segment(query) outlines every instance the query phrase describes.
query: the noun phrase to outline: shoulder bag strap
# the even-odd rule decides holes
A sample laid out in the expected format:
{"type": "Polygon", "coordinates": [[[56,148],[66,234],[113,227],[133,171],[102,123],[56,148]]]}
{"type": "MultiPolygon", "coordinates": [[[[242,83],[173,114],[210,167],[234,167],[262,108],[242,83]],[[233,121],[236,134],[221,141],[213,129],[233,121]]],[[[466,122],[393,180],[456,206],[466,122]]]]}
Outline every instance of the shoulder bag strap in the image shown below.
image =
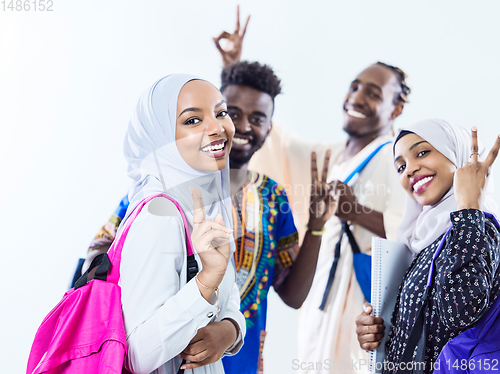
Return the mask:
{"type": "Polygon", "coordinates": [[[139,203],[130,215],[126,221],[123,229],[113,243],[110,249],[106,255],[109,256],[109,260],[112,265],[110,271],[107,276],[108,281],[118,284],[122,249],[131,226],[145,205],[154,198],[163,197],[173,202],[180,213],[184,224],[187,245],[188,267],[188,282],[198,271],[197,264],[194,258],[194,251],[190,236],[190,232],[184,212],[178,203],[174,199],[167,195],[162,193],[159,193],[148,197],[139,203]]]}
{"type": "MultiPolygon", "coordinates": [[[[321,304],[319,307],[320,310],[324,310],[333,282],[341,252],[341,244],[344,234],[347,233],[349,240],[351,246],[354,253],[360,252],[359,247],[346,222],[341,222],[342,228],[339,239],[335,247],[334,255],[334,259],[329,273],[329,277],[326,285],[321,304]]],[[[356,168],[343,182],[347,184],[356,174],[360,173],[373,157],[386,145],[392,143],[391,140],[380,145],[369,155],[356,168]]]]}

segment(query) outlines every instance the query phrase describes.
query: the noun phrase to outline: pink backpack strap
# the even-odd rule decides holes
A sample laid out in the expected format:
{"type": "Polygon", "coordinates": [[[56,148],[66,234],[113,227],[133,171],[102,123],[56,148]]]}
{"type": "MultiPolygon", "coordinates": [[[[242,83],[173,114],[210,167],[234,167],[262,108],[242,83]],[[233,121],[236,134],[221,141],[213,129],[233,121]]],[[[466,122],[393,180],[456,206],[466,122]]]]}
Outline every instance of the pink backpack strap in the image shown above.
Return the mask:
{"type": "Polygon", "coordinates": [[[169,196],[163,193],[159,193],[148,197],[141,201],[134,209],[130,216],[126,219],[124,228],[123,229],[113,243],[108,253],[108,255],[112,265],[110,271],[107,276],[107,281],[117,284],[120,277],[119,271],[120,269],[121,257],[122,249],[131,226],[145,205],[154,198],[163,197],[173,202],[180,213],[184,224],[187,247],[187,257],[194,255],[194,251],[190,236],[190,232],[186,217],[179,203],[169,196]]]}

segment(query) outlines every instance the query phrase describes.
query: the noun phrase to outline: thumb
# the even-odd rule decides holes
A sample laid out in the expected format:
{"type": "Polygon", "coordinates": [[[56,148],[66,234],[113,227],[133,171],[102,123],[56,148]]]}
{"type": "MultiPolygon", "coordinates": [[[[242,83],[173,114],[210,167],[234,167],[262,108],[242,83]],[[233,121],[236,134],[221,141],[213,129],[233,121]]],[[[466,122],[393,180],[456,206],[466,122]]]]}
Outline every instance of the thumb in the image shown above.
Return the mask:
{"type": "Polygon", "coordinates": [[[224,226],[226,226],[223,219],[221,214],[219,212],[215,218],[215,222],[224,226]]]}
{"type": "Polygon", "coordinates": [[[222,48],[219,42],[219,39],[215,38],[213,38],[213,40],[215,44],[216,47],[221,54],[223,54],[225,52],[222,48]]]}
{"type": "Polygon", "coordinates": [[[367,302],[366,301],[363,305],[363,309],[366,314],[370,315],[372,313],[373,309],[371,304],[367,302]]]}

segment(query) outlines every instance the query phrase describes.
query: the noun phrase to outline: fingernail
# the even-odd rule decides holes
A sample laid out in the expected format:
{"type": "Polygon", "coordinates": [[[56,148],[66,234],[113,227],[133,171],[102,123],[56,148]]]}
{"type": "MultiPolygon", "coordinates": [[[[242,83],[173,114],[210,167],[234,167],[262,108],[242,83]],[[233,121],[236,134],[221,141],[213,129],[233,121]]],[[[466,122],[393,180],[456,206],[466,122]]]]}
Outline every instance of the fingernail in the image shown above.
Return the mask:
{"type": "Polygon", "coordinates": [[[185,370],[186,369],[186,365],[184,365],[180,367],[182,368],[180,369],[185,370]]]}
{"type": "Polygon", "coordinates": [[[477,132],[477,128],[474,126],[472,126],[471,130],[475,132],[476,130],[477,132]]]}
{"type": "Polygon", "coordinates": [[[365,305],[363,305],[363,310],[364,308],[365,313],[368,313],[369,309],[369,306],[365,305]]]}

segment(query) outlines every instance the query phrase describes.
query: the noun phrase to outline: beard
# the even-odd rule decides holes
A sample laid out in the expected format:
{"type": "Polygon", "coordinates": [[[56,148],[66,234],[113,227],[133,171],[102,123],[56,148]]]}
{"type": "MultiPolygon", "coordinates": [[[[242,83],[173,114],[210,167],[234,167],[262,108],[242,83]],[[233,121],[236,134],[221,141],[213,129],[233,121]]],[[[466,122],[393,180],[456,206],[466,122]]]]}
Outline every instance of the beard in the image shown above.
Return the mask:
{"type": "Polygon", "coordinates": [[[267,138],[265,138],[257,144],[256,144],[247,152],[235,152],[231,151],[229,156],[229,160],[230,168],[237,169],[241,168],[249,163],[252,157],[262,146],[267,138]]]}
{"type": "Polygon", "coordinates": [[[230,168],[236,169],[240,169],[242,167],[246,164],[248,164],[250,160],[254,153],[255,152],[249,152],[249,153],[239,156],[239,155],[234,157],[230,154],[229,158],[230,168]]]}

